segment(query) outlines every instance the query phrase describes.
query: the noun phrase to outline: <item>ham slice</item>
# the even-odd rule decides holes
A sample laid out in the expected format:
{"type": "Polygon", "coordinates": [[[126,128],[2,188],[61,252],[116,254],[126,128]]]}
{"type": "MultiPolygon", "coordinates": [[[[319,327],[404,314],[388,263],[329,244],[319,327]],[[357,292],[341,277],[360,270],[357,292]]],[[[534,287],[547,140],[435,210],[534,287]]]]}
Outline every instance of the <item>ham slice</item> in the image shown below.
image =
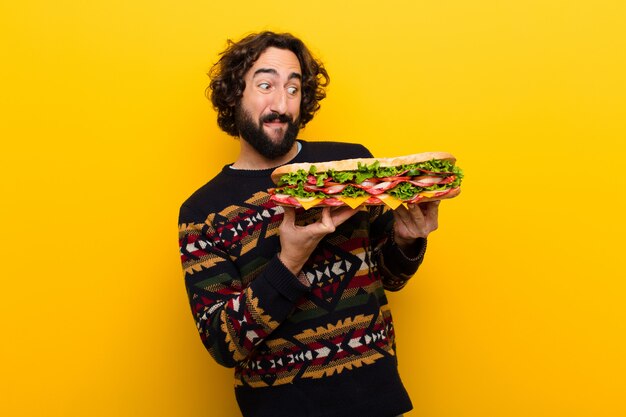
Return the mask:
{"type": "Polygon", "coordinates": [[[419,176],[410,181],[410,183],[416,186],[421,187],[429,187],[433,185],[443,183],[441,182],[445,179],[443,177],[433,176],[419,176]]]}
{"type": "Polygon", "coordinates": [[[411,177],[409,176],[402,176],[398,175],[398,176],[389,177],[379,178],[379,180],[384,182],[389,181],[398,181],[402,182],[403,181],[407,181],[411,179],[411,177]]]}
{"type": "Polygon", "coordinates": [[[425,198],[423,195],[417,194],[414,198],[405,202],[412,204],[412,203],[416,203],[425,198]]]}
{"type": "Polygon", "coordinates": [[[375,185],[379,182],[381,182],[376,179],[372,178],[362,182],[359,184],[355,184],[355,186],[360,188],[365,189],[369,188],[375,185]]]}
{"type": "Polygon", "coordinates": [[[322,192],[323,190],[324,189],[315,185],[305,185],[307,184],[303,185],[303,189],[308,192],[322,192]]]}
{"type": "Polygon", "coordinates": [[[373,196],[371,197],[364,202],[367,204],[375,205],[378,204],[382,204],[382,200],[381,200],[377,197],[373,196]]]}
{"type": "Polygon", "coordinates": [[[349,184],[328,183],[326,187],[320,187],[313,185],[304,185],[303,188],[305,191],[312,192],[321,192],[327,194],[337,194],[343,191],[349,184]]]}
{"type": "Polygon", "coordinates": [[[270,201],[273,201],[280,204],[296,206],[298,207],[301,206],[300,202],[294,197],[289,195],[283,194],[274,194],[270,196],[270,201]]]}
{"type": "Polygon", "coordinates": [[[375,185],[375,186],[369,188],[365,188],[365,191],[372,195],[378,195],[383,193],[393,188],[403,181],[386,181],[375,185]]]}
{"type": "Polygon", "coordinates": [[[349,184],[335,184],[337,185],[332,185],[325,188],[322,191],[327,194],[337,194],[344,190],[347,186],[349,184]]]}
{"type": "Polygon", "coordinates": [[[332,198],[327,198],[322,200],[322,201],[319,203],[323,205],[334,206],[340,206],[344,205],[343,201],[342,201],[339,199],[331,197],[332,198]]]}

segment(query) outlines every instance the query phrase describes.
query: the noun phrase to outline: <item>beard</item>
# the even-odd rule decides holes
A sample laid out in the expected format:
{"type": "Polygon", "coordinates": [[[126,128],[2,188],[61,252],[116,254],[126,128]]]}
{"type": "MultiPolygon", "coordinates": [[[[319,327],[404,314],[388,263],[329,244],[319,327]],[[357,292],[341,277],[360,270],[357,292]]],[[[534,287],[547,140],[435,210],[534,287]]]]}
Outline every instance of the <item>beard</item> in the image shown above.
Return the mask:
{"type": "Polygon", "coordinates": [[[239,105],[235,113],[235,123],[241,138],[251,145],[258,153],[268,159],[275,159],[284,156],[292,149],[299,131],[299,120],[294,121],[292,118],[285,114],[271,113],[267,115],[260,117],[258,123],[239,105]],[[263,123],[276,120],[287,124],[287,128],[284,133],[282,139],[272,140],[264,131],[263,123]]]}

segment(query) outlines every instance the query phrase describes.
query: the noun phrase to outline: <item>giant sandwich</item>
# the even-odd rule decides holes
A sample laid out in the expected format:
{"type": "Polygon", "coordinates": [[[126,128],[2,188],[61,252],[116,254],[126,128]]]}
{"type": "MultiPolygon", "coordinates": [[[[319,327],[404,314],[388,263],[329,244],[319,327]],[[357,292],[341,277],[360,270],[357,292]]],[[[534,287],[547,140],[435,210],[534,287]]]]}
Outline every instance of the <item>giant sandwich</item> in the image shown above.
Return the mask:
{"type": "Polygon", "coordinates": [[[309,208],[313,207],[336,206],[346,205],[354,208],[364,205],[380,205],[385,204],[395,210],[400,204],[415,203],[452,198],[459,194],[463,173],[455,164],[456,160],[453,155],[443,152],[427,152],[393,158],[362,158],[316,163],[300,163],[285,165],[274,170],[270,176],[277,186],[268,190],[271,200],[279,205],[309,208]]]}

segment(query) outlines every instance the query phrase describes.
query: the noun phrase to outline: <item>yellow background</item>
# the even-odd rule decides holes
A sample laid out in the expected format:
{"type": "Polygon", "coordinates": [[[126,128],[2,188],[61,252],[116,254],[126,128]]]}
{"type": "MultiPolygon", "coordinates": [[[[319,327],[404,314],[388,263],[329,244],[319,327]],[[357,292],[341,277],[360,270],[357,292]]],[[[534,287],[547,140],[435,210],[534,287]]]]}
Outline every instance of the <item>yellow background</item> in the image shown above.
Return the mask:
{"type": "Polygon", "coordinates": [[[413,1],[222,2],[157,0],[59,1],[13,0],[0,5],[1,153],[1,356],[0,416],[237,416],[230,371],[214,365],[197,336],[184,290],[176,242],[178,205],[235,157],[239,145],[216,128],[215,115],[203,93],[207,72],[228,39],[265,28],[291,32],[303,38],[328,67],[332,81],[319,115],[300,136],[312,140],[340,140],[364,143],[379,157],[442,149],[455,154],[466,173],[462,196],[441,205],[439,230],[432,235],[425,265],[406,290],[391,296],[398,337],[401,372],[415,404],[414,417],[626,416],[626,289],[624,269],[625,209],[623,160],[626,148],[626,4],[623,0],[413,1]]]}

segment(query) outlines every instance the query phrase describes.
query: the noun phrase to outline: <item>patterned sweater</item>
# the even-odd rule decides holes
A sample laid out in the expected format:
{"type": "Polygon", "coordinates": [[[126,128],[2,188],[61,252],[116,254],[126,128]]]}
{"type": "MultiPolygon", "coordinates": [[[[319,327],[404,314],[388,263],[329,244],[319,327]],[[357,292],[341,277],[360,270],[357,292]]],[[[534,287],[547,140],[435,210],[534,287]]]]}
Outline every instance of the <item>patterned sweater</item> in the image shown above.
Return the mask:
{"type": "MultiPolygon", "coordinates": [[[[399,290],[414,273],[422,260],[427,242],[420,238],[421,255],[413,259],[406,258],[388,237],[393,217],[389,210],[381,206],[363,209],[322,240],[303,268],[312,287],[304,286],[277,258],[280,247],[278,231],[284,210],[270,201],[266,190],[274,185],[269,177],[272,170],[235,170],[226,165],[218,175],[192,195],[181,207],[179,221],[179,239],[182,265],[191,308],[202,341],[214,359],[222,365],[235,368],[235,389],[237,400],[244,417],[385,417],[398,415],[411,409],[411,403],[398,374],[393,323],[384,289],[399,290]]],[[[314,162],[372,156],[362,145],[331,142],[300,142],[303,148],[291,162],[314,162]]],[[[319,219],[320,209],[297,210],[297,223],[306,224],[319,219]]]]}

